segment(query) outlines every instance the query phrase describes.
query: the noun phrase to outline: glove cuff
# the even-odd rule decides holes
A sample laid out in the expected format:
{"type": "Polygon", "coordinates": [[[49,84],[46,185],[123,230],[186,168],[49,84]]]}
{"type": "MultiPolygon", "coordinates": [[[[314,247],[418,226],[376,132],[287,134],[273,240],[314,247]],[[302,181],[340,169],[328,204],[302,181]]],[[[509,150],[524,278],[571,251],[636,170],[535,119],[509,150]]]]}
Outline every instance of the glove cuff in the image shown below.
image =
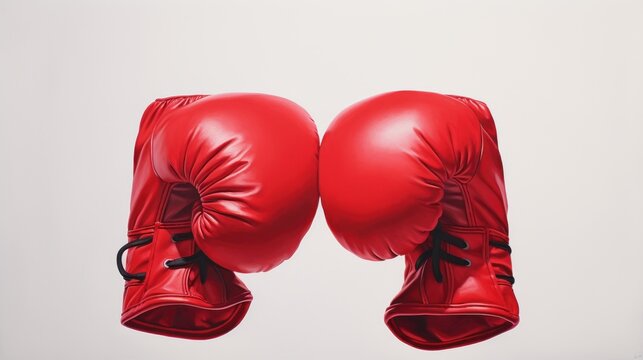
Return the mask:
{"type": "Polygon", "coordinates": [[[513,279],[511,272],[510,249],[507,236],[494,230],[478,227],[442,226],[431,233],[428,241],[411,254],[406,256],[405,284],[386,311],[385,321],[390,330],[402,341],[417,348],[428,350],[438,350],[462,346],[482,341],[509,330],[519,323],[518,305],[512,289],[513,279]]]}
{"type": "MultiPolygon", "coordinates": [[[[235,328],[244,317],[250,305],[252,297],[250,292],[234,273],[217,265],[205,257],[196,246],[191,234],[189,223],[180,226],[158,224],[152,229],[133,231],[129,233],[130,241],[124,248],[128,250],[127,261],[128,272],[119,264],[119,268],[127,282],[125,286],[121,323],[125,326],[142,331],[161,335],[191,339],[208,339],[220,336],[235,328]]],[[[117,261],[120,261],[121,249],[117,261]]]]}

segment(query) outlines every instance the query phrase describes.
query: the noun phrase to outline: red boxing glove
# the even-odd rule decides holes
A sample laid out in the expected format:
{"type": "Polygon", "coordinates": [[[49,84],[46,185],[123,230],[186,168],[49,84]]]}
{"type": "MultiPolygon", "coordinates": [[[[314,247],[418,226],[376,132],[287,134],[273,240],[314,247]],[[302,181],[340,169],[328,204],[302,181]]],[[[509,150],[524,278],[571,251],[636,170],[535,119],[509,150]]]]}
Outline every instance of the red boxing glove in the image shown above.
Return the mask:
{"type": "Polygon", "coordinates": [[[518,307],[512,288],[513,281],[508,240],[507,208],[502,167],[493,119],[485,104],[471,99],[425,92],[403,91],[372,97],[354,105],[338,115],[324,136],[320,154],[320,189],[323,207],[329,226],[340,243],[347,249],[365,259],[382,260],[405,254],[406,264],[404,285],[385,313],[385,323],[401,341],[420,349],[433,350],[456,347],[485,340],[512,328],[519,322],[518,307]]]}
{"type": "Polygon", "coordinates": [[[243,318],[252,299],[250,292],[232,271],[249,272],[267,271],[291,257],[312,222],[318,203],[318,159],[319,140],[314,123],[302,108],[283,98],[258,94],[231,94],[218,96],[184,96],[160,99],[150,105],[143,116],[135,148],[134,174],[128,242],[117,254],[118,269],[126,280],[121,321],[126,326],[139,330],[163,335],[193,339],[206,339],[221,336],[235,327],[243,318]],[[125,268],[121,262],[122,254],[129,249],[125,268]]]}

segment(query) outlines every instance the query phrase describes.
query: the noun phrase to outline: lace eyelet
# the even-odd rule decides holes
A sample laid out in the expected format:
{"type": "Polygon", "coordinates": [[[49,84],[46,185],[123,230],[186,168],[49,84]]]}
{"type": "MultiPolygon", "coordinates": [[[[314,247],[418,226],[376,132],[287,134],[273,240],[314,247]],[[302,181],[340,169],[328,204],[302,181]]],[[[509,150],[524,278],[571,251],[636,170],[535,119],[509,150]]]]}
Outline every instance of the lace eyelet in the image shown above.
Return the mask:
{"type": "Polygon", "coordinates": [[[461,249],[465,250],[469,249],[469,246],[467,242],[466,241],[462,241],[464,242],[464,247],[461,249]]]}
{"type": "Polygon", "coordinates": [[[468,267],[471,267],[472,264],[470,260],[466,259],[465,259],[467,262],[468,263],[464,266],[468,267]]]}
{"type": "Polygon", "coordinates": [[[169,261],[170,263],[171,259],[165,259],[163,263],[163,266],[167,269],[169,269],[170,268],[168,264],[169,261]]]}

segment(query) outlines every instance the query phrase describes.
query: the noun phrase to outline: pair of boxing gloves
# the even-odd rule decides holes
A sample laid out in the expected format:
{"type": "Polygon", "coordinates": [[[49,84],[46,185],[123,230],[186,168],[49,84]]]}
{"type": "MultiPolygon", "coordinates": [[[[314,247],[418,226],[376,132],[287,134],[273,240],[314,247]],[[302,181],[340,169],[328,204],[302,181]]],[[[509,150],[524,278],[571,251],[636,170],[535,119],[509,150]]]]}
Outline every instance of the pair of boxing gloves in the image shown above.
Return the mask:
{"type": "Polygon", "coordinates": [[[135,146],[133,187],[127,244],[117,254],[118,269],[126,281],[121,322],[127,327],[156,334],[193,339],[208,339],[223,335],[238,325],[248,310],[253,295],[235,274],[270,270],[292,256],[313,220],[320,196],[327,223],[341,246],[367,260],[386,260],[403,254],[406,264],[403,287],[385,312],[385,323],[400,340],[419,349],[435,350],[456,347],[482,341],[515,327],[520,319],[513,288],[503,172],[493,117],[484,103],[469,98],[416,91],[402,91],[383,94],[361,101],[339,114],[325,134],[321,146],[314,122],[306,111],[287,99],[263,94],[229,94],[217,96],[180,96],[155,100],[144,112],[135,146]],[[127,251],[125,266],[121,261],[127,251]]]}

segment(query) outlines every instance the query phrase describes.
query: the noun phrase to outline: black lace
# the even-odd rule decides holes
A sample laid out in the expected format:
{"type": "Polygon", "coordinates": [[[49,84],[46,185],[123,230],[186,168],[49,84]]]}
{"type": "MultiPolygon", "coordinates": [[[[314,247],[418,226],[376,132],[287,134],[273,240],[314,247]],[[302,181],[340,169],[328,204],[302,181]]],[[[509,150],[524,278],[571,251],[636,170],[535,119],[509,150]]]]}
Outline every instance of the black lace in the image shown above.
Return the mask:
{"type": "MultiPolygon", "coordinates": [[[[439,284],[444,280],[439,265],[439,260],[443,260],[450,263],[461,266],[471,266],[470,260],[447,253],[442,247],[443,242],[464,250],[468,249],[468,244],[464,240],[449,234],[443,231],[438,227],[430,233],[431,243],[431,248],[428,249],[419,256],[415,265],[417,271],[426,261],[431,260],[431,265],[434,278],[439,284]]],[[[511,254],[511,248],[507,243],[495,241],[490,241],[489,244],[494,247],[502,249],[511,254]]],[[[515,280],[513,276],[505,275],[496,275],[497,278],[502,279],[514,284],[515,280]]]]}
{"type": "Polygon", "coordinates": [[[123,278],[127,281],[135,279],[142,281],[145,277],[147,273],[130,273],[126,271],[122,263],[122,256],[126,250],[133,247],[137,247],[147,245],[151,243],[153,238],[151,237],[148,237],[135,240],[126,244],[119,249],[117,253],[117,266],[119,271],[123,278]]]}
{"type": "MultiPolygon", "coordinates": [[[[170,269],[173,269],[185,267],[195,264],[199,267],[199,274],[201,283],[205,283],[207,276],[207,264],[211,261],[201,250],[197,250],[194,254],[186,257],[183,257],[171,260],[167,260],[164,262],[164,266],[170,269]]],[[[181,233],[173,235],[172,239],[176,242],[193,239],[193,233],[181,233]]]]}
{"type": "MultiPolygon", "coordinates": [[[[199,267],[200,283],[205,283],[207,276],[207,264],[211,261],[200,249],[192,255],[175,259],[171,259],[165,260],[164,265],[166,268],[175,269],[189,266],[195,264],[199,267]]],[[[117,256],[117,266],[119,271],[123,278],[127,281],[134,279],[143,281],[145,279],[146,273],[130,273],[125,270],[122,261],[122,256],[125,251],[130,248],[147,245],[152,242],[152,237],[146,237],[128,243],[119,249],[117,256]]],[[[189,233],[180,233],[172,235],[172,241],[177,242],[193,239],[193,235],[190,231],[189,233]]]]}

